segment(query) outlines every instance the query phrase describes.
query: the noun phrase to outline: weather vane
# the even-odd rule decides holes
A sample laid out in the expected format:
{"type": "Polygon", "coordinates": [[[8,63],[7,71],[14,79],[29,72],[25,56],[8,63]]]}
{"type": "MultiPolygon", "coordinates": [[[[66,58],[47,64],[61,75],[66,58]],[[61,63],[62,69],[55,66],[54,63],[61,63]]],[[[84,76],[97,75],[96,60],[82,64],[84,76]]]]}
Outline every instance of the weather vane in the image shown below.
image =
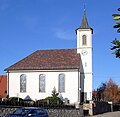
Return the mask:
{"type": "Polygon", "coordinates": [[[83,0],[84,12],[86,12],[86,9],[85,0],[83,0]]]}

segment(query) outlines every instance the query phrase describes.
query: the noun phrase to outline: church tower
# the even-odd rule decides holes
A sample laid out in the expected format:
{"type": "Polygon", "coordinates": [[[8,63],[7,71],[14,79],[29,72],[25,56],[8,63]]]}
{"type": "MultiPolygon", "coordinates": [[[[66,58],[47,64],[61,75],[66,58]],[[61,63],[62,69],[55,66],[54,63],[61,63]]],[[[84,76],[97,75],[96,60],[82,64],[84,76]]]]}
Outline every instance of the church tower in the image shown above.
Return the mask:
{"type": "Polygon", "coordinates": [[[80,53],[81,60],[80,61],[80,83],[81,101],[90,100],[92,100],[92,39],[93,29],[89,26],[86,15],[86,11],[84,9],[84,13],[82,21],[80,26],[77,30],[76,28],[77,40],[77,53],[80,53]]]}

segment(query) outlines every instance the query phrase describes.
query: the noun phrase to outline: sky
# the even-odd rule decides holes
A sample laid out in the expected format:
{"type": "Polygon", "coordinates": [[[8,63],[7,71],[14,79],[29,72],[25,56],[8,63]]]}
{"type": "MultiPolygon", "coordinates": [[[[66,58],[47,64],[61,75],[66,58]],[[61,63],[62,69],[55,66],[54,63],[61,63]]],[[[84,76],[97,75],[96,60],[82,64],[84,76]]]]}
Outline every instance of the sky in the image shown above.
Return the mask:
{"type": "Polygon", "coordinates": [[[115,58],[110,49],[112,45],[111,42],[115,37],[120,39],[120,36],[113,27],[114,23],[112,15],[114,13],[118,13],[117,8],[120,8],[120,0],[115,1],[113,0],[0,0],[0,75],[6,74],[4,69],[17,62],[37,50],[57,49],[76,48],[77,43],[75,30],[80,26],[83,15],[85,5],[86,9],[86,13],[89,25],[93,28],[93,86],[93,90],[100,86],[102,82],[107,82],[111,77],[120,87],[120,59],[115,58]]]}

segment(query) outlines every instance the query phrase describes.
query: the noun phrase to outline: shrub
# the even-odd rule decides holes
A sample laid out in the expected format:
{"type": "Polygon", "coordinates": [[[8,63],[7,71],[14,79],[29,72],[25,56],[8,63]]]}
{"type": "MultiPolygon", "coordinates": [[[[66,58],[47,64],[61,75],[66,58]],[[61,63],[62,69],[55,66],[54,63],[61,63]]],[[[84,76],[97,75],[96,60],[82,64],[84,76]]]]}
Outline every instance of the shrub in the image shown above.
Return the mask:
{"type": "Polygon", "coordinates": [[[64,104],[63,103],[63,101],[58,97],[48,96],[50,97],[47,97],[44,99],[46,103],[47,101],[47,104],[54,105],[64,104]]]}
{"type": "Polygon", "coordinates": [[[23,99],[21,98],[15,97],[11,97],[7,99],[9,100],[7,101],[23,101],[23,99]]]}

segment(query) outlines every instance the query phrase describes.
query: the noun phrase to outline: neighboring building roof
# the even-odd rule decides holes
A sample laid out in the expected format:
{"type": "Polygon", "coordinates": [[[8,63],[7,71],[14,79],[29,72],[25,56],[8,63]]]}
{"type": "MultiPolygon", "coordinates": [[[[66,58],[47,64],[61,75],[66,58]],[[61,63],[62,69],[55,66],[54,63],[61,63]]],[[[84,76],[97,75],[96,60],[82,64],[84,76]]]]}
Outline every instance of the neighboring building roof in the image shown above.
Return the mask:
{"type": "Polygon", "coordinates": [[[7,95],[7,76],[5,75],[0,75],[0,98],[5,98],[7,95]]]}
{"type": "Polygon", "coordinates": [[[24,101],[33,101],[29,95],[27,95],[24,99],[24,101]]]}
{"type": "Polygon", "coordinates": [[[91,29],[93,34],[93,29],[89,26],[86,15],[86,10],[84,10],[84,13],[82,21],[80,27],[77,29],[91,29]]]}
{"type": "Polygon", "coordinates": [[[9,67],[5,69],[5,71],[16,70],[49,70],[66,69],[76,69],[80,68],[80,54],[77,54],[77,49],[62,49],[60,50],[39,50],[33,53],[20,61],[9,67]]]}

